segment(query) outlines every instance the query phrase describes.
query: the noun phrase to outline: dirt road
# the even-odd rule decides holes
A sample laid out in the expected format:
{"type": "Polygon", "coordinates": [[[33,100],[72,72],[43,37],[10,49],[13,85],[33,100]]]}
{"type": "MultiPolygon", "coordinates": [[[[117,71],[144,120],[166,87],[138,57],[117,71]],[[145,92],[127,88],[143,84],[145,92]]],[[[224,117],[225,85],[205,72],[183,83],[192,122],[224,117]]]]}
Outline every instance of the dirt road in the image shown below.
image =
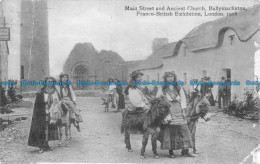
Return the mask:
{"type": "MultiPolygon", "coordinates": [[[[116,113],[112,111],[105,113],[100,98],[78,97],[78,105],[82,110],[82,114],[84,121],[81,125],[81,132],[77,132],[73,126],[72,131],[72,139],[70,143],[70,147],[58,147],[56,141],[50,144],[56,149],[51,152],[46,152],[42,154],[38,154],[38,149],[26,146],[31,120],[32,109],[18,109],[21,110],[28,110],[29,114],[29,119],[15,124],[5,130],[4,133],[13,130],[19,132],[20,137],[12,140],[0,139],[0,160],[3,162],[7,161],[18,162],[34,162],[38,161],[45,162],[75,162],[130,163],[144,162],[145,163],[205,163],[225,163],[229,164],[242,162],[245,157],[258,145],[260,136],[260,126],[249,121],[239,119],[225,115],[221,112],[216,112],[212,111],[213,116],[210,122],[204,122],[200,120],[197,131],[197,147],[200,152],[195,158],[181,157],[179,151],[174,153],[178,156],[173,159],[168,158],[168,151],[160,150],[158,141],[158,152],[160,155],[160,159],[154,159],[151,149],[150,140],[147,148],[145,160],[139,158],[141,146],[141,135],[131,135],[131,142],[134,152],[129,152],[125,149],[124,140],[124,135],[120,134],[121,113],[116,113]]],[[[245,163],[252,163],[252,157],[249,157],[245,163]]]]}

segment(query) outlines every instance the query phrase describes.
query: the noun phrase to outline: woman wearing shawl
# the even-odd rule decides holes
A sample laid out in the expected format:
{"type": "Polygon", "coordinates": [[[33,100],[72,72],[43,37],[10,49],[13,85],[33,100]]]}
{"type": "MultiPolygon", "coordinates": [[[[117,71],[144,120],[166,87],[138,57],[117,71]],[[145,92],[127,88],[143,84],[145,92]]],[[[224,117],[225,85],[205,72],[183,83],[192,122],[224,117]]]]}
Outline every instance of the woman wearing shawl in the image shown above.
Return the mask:
{"type": "MultiPolygon", "coordinates": [[[[61,97],[61,102],[62,100],[63,107],[67,108],[70,113],[70,119],[72,119],[74,125],[80,133],[80,131],[79,122],[83,122],[80,112],[80,111],[76,106],[76,96],[73,90],[71,85],[67,85],[63,84],[65,85],[57,86],[57,87],[61,97]]],[[[64,82],[64,83],[69,81],[69,77],[68,74],[64,73],[61,73],[59,77],[60,78],[60,82],[64,82]]]]}
{"type": "Polygon", "coordinates": [[[58,103],[60,98],[59,94],[56,89],[52,84],[51,86],[51,82],[56,82],[56,80],[52,77],[46,77],[45,80],[45,84],[40,93],[37,93],[34,106],[30,131],[28,141],[28,146],[36,147],[40,148],[39,152],[40,154],[48,150],[53,150],[49,145],[49,141],[55,140],[59,140],[58,134],[58,130],[56,125],[50,125],[49,122],[50,121],[49,110],[51,106],[58,103]]]}
{"type": "MultiPolygon", "coordinates": [[[[156,97],[160,97],[166,99],[171,105],[170,110],[170,114],[165,118],[164,123],[165,123],[162,127],[160,134],[161,138],[161,149],[166,150],[164,149],[169,149],[169,154],[171,158],[175,158],[173,151],[174,150],[178,150],[182,149],[182,155],[185,155],[190,157],[194,157],[194,155],[189,152],[189,148],[192,148],[192,144],[190,132],[185,118],[186,98],[185,94],[181,86],[173,85],[165,85],[161,87],[159,87],[156,97]]],[[[164,76],[163,77],[165,82],[177,82],[177,80],[176,76],[174,72],[165,72],[164,76]]]]}
{"type": "Polygon", "coordinates": [[[128,86],[127,87],[125,91],[125,93],[128,97],[129,101],[126,101],[126,109],[131,112],[136,112],[150,109],[150,105],[147,99],[143,93],[140,87],[133,82],[141,82],[143,74],[143,73],[139,71],[135,71],[130,74],[131,79],[128,86]]]}

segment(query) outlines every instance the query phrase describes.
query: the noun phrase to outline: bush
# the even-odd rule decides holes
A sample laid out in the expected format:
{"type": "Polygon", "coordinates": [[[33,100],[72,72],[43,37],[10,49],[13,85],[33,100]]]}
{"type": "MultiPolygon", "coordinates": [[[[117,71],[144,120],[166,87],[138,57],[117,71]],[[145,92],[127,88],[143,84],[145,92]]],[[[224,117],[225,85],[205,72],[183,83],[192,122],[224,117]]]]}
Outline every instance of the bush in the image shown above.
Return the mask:
{"type": "Polygon", "coordinates": [[[9,103],[8,100],[7,96],[5,94],[5,88],[0,88],[0,107],[4,107],[5,106],[9,103]]]}
{"type": "Polygon", "coordinates": [[[16,92],[13,86],[14,85],[11,85],[8,90],[7,93],[8,96],[11,100],[11,102],[19,100],[18,99],[16,96],[16,92]]]}
{"type": "Polygon", "coordinates": [[[227,106],[229,107],[224,108],[223,112],[227,114],[235,116],[240,118],[255,119],[255,115],[259,115],[258,114],[260,111],[260,100],[258,96],[255,96],[255,93],[252,91],[247,91],[244,97],[245,97],[243,101],[240,101],[236,100],[236,98],[227,106]]]}
{"type": "Polygon", "coordinates": [[[6,114],[11,113],[14,111],[12,111],[10,106],[8,105],[4,106],[6,107],[1,107],[0,109],[0,113],[3,114],[8,113],[6,114]]]}
{"type": "Polygon", "coordinates": [[[10,113],[14,111],[11,110],[12,106],[10,104],[14,99],[14,101],[17,100],[14,89],[13,87],[10,87],[7,92],[7,96],[8,95],[7,97],[5,93],[5,88],[2,88],[1,86],[0,91],[0,113],[2,114],[6,113],[10,113]],[[11,88],[13,89],[10,89],[11,88]],[[13,97],[13,100],[12,99],[13,97]]]}

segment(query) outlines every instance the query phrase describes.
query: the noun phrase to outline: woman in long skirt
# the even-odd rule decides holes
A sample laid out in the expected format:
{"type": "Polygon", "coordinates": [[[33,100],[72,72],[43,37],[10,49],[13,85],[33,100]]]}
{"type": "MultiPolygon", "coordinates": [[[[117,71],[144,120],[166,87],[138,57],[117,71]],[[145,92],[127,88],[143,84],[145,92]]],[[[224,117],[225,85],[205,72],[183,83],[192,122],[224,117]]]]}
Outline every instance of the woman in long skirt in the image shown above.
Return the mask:
{"type": "MultiPolygon", "coordinates": [[[[118,108],[117,111],[119,111],[121,109],[125,109],[125,101],[124,96],[122,92],[123,90],[122,85],[118,84],[116,86],[116,90],[118,97],[117,95],[118,102],[117,100],[118,106],[117,104],[118,108]]],[[[119,83],[121,82],[117,79],[114,80],[118,83],[119,83]]]]}
{"type": "Polygon", "coordinates": [[[192,148],[192,144],[191,135],[188,127],[187,122],[185,119],[185,109],[187,104],[186,103],[186,97],[182,88],[176,84],[175,85],[171,82],[176,82],[177,80],[176,76],[174,72],[165,72],[164,76],[163,77],[165,82],[168,83],[169,81],[169,85],[165,85],[159,88],[158,92],[157,93],[157,97],[160,97],[166,99],[171,105],[170,109],[170,113],[164,120],[165,124],[162,126],[160,134],[161,148],[161,149],[166,150],[164,149],[169,149],[169,154],[171,158],[175,158],[173,151],[174,150],[182,150],[182,155],[185,155],[190,157],[194,157],[194,155],[189,152],[189,148],[192,148]]]}
{"type": "Polygon", "coordinates": [[[59,140],[57,125],[50,125],[49,123],[50,119],[49,112],[50,107],[55,103],[58,103],[59,99],[59,94],[56,89],[53,85],[48,85],[47,83],[51,84],[52,80],[53,82],[57,81],[52,77],[46,77],[45,79],[45,83],[46,85],[42,88],[40,93],[37,93],[35,101],[32,119],[30,131],[28,141],[28,146],[36,147],[40,148],[39,152],[40,154],[48,150],[53,150],[49,145],[49,141],[55,140],[59,140]]]}

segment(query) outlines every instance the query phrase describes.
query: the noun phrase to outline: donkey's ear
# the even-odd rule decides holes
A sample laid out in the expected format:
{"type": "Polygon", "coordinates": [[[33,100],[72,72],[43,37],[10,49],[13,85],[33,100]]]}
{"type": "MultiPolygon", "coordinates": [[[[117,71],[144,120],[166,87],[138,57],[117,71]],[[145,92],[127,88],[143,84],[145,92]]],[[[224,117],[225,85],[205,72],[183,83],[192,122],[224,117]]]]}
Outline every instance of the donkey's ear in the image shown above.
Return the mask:
{"type": "Polygon", "coordinates": [[[150,97],[147,97],[147,99],[149,102],[153,102],[154,99],[150,97]]]}
{"type": "Polygon", "coordinates": [[[150,104],[154,105],[156,102],[156,100],[154,99],[149,99],[148,102],[149,100],[150,104]]]}

